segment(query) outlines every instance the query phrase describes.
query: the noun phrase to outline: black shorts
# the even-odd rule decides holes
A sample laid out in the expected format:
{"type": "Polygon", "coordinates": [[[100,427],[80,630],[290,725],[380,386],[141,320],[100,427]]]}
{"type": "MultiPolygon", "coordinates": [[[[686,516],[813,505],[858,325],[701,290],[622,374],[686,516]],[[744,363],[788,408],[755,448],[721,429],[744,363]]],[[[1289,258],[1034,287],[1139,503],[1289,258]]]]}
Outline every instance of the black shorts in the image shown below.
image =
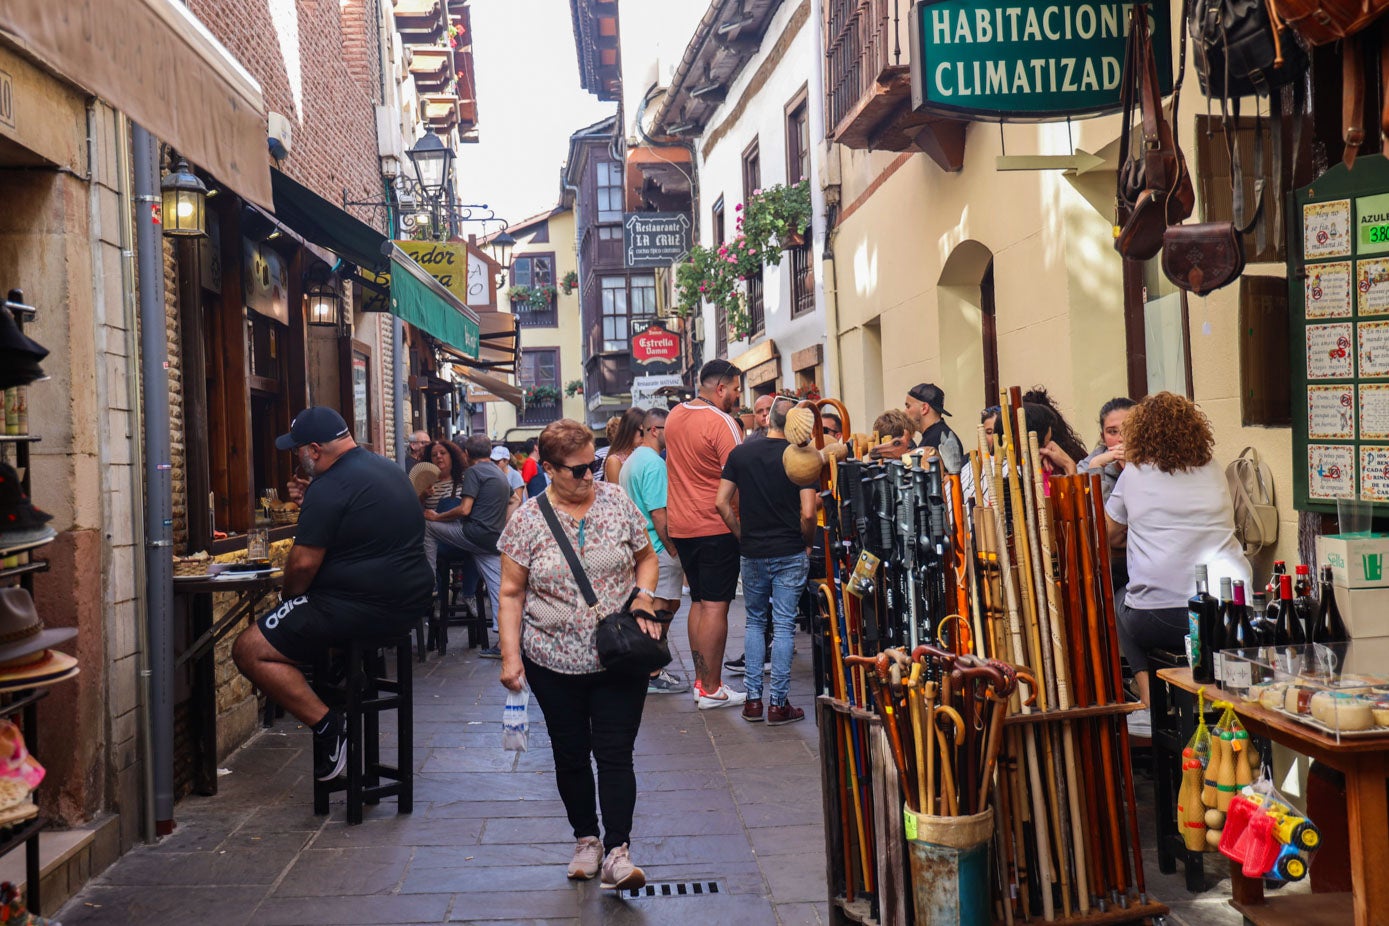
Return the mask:
{"type": "Polygon", "coordinates": [[[330,647],[344,646],[352,639],[388,641],[414,627],[415,620],[402,620],[386,609],[357,611],[347,607],[334,607],[332,600],[315,604],[307,594],[286,601],[257,619],[257,625],[270,645],[287,658],[300,662],[309,662],[330,647]]]}
{"type": "Polygon", "coordinates": [[[692,601],[730,602],[736,597],[737,585],[740,569],[740,546],[738,540],[730,533],[689,538],[673,538],[689,587],[692,601]]]}

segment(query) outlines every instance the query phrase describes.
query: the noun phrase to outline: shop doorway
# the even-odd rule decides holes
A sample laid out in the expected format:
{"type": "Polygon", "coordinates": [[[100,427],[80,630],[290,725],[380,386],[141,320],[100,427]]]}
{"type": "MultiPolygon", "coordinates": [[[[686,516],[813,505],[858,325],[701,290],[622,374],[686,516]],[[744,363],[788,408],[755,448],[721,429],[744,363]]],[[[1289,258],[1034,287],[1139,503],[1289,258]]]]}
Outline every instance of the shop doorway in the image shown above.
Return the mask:
{"type": "Polygon", "coordinates": [[[948,395],[979,396],[983,408],[997,403],[999,394],[998,356],[994,275],[994,256],[991,250],[978,241],[967,240],[957,245],[943,267],[937,288],[939,345],[941,360],[941,384],[948,395]]]}

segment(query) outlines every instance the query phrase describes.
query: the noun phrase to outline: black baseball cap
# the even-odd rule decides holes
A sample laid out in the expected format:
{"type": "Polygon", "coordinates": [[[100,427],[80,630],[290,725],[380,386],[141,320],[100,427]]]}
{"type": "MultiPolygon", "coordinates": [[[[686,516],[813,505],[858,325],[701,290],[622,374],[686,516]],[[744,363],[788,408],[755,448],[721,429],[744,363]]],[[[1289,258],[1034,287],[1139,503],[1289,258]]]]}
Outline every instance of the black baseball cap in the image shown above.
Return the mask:
{"type": "Polygon", "coordinates": [[[314,443],[325,444],[346,436],[350,433],[346,422],[338,412],[330,408],[321,406],[313,406],[304,410],[293,419],[289,433],[279,436],[275,442],[277,449],[284,451],[292,450],[304,445],[314,443]]]}
{"type": "Polygon", "coordinates": [[[944,409],[944,391],[934,384],[928,383],[920,383],[910,389],[908,395],[930,406],[939,414],[945,416],[952,414],[944,409]]]}

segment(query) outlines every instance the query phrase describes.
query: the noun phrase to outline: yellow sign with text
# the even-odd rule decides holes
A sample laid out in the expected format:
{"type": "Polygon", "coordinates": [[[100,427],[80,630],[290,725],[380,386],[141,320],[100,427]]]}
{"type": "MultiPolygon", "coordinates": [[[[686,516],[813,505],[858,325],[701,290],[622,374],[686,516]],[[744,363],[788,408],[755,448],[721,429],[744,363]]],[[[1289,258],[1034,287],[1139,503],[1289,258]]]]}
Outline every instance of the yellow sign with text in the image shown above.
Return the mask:
{"type": "Polygon", "coordinates": [[[468,304],[468,252],[466,244],[459,242],[439,242],[408,240],[395,240],[395,244],[411,258],[428,272],[463,304],[468,304]]]}

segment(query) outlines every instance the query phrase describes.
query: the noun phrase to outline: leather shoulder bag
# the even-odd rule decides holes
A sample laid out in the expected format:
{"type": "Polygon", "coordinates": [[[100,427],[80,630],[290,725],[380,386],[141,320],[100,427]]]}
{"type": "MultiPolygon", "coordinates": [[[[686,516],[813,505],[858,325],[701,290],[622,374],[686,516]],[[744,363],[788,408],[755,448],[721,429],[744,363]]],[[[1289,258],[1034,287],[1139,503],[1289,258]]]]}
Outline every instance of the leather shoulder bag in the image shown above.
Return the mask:
{"type": "MultiPolygon", "coordinates": [[[[1134,5],[1121,85],[1124,112],[1119,149],[1127,159],[1118,173],[1116,250],[1129,259],[1149,260],[1159,252],[1167,225],[1183,222],[1194,210],[1195,196],[1190,173],[1163,111],[1146,5],[1134,5]],[[1135,105],[1141,113],[1143,153],[1138,157],[1130,157],[1130,131],[1135,105]]],[[[1175,120],[1180,92],[1180,77],[1173,93],[1173,115],[1175,120]]],[[[1183,63],[1177,74],[1184,69],[1185,45],[1183,40],[1183,63]]]]}
{"type": "MultiPolygon", "coordinates": [[[[601,617],[597,628],[596,645],[599,660],[604,669],[622,674],[646,675],[669,664],[672,658],[664,629],[659,640],[651,638],[638,624],[636,615],[668,625],[673,616],[668,612],[634,612],[630,609],[634,595],[629,597],[621,610],[601,617]]],[[[538,496],[538,503],[555,540],[566,559],[588,607],[592,610],[598,606],[598,600],[583,565],[560,523],[547,494],[543,493],[538,496]]]]}
{"type": "Polygon", "coordinates": [[[1273,0],[1273,6],[1278,16],[1312,46],[1329,44],[1354,35],[1364,29],[1389,9],[1389,0],[1273,0]]]}

